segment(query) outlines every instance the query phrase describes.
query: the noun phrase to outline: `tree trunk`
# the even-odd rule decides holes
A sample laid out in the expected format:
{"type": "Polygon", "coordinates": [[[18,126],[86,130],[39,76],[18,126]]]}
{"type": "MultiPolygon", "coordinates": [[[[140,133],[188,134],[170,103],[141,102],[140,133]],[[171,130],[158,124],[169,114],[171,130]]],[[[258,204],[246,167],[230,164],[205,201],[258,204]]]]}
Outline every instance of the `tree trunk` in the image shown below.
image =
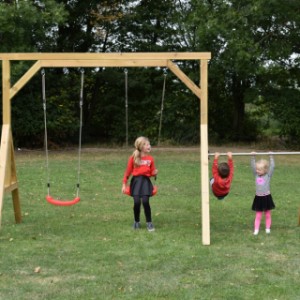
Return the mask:
{"type": "Polygon", "coordinates": [[[233,101],[233,107],[234,111],[233,116],[233,121],[232,125],[233,131],[233,139],[236,141],[241,141],[247,139],[245,135],[244,125],[245,121],[245,105],[244,100],[245,86],[243,85],[243,81],[236,76],[234,76],[233,81],[233,89],[232,93],[233,101]]]}

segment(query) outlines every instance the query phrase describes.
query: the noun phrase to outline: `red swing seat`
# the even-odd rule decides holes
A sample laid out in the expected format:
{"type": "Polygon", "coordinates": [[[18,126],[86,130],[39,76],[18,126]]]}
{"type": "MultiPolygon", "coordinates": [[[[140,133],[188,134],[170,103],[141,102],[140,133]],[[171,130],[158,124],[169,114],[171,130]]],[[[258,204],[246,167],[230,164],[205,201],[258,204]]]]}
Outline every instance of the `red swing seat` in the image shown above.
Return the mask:
{"type": "Polygon", "coordinates": [[[54,198],[49,195],[48,196],[47,194],[46,199],[50,204],[58,206],[71,206],[79,202],[80,201],[80,197],[77,197],[72,200],[65,201],[61,200],[54,199],[54,198]]]}

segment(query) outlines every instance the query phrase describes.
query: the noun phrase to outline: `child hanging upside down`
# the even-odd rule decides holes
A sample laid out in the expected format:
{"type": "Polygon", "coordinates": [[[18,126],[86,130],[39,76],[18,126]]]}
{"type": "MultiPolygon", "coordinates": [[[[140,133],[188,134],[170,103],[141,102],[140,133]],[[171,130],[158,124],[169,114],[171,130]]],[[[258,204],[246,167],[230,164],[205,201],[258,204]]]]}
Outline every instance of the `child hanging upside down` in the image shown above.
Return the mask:
{"type": "Polygon", "coordinates": [[[214,158],[212,169],[213,178],[211,178],[210,183],[212,190],[213,194],[218,198],[216,199],[222,200],[227,196],[230,190],[231,185],[233,177],[234,169],[233,161],[232,157],[232,153],[230,152],[227,153],[228,160],[227,164],[226,162],[218,163],[218,161],[220,154],[216,151],[214,158]]]}

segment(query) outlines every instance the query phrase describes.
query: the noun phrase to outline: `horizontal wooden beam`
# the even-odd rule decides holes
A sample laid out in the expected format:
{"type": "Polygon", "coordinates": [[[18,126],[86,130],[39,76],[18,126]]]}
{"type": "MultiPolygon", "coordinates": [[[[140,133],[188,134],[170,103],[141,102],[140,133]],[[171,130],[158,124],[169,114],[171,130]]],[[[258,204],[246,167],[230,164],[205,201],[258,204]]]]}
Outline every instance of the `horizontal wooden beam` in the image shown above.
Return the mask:
{"type": "Polygon", "coordinates": [[[70,60],[41,60],[39,61],[42,67],[167,67],[167,60],[138,60],[133,59],[119,60],[111,60],[103,59],[99,60],[74,59],[70,60]]]}
{"type": "Polygon", "coordinates": [[[123,52],[115,53],[75,53],[70,53],[0,53],[0,60],[129,60],[183,60],[192,60],[211,59],[211,52],[148,52],[139,52],[121,53],[123,52]]]}

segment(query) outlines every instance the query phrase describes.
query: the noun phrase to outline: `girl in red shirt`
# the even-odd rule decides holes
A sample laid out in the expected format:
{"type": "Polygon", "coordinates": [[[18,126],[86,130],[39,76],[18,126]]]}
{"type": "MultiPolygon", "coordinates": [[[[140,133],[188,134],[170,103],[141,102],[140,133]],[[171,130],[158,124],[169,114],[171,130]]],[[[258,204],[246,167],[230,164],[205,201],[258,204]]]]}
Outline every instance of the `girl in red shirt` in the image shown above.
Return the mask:
{"type": "Polygon", "coordinates": [[[218,161],[220,154],[216,151],[214,158],[212,169],[213,178],[210,181],[211,186],[213,193],[219,200],[223,200],[228,194],[229,193],[233,177],[234,169],[232,157],[232,153],[231,152],[227,152],[228,162],[223,162],[219,164],[218,161]]]}
{"type": "Polygon", "coordinates": [[[131,175],[132,177],[130,183],[130,193],[134,201],[134,205],[133,209],[134,213],[134,220],[133,229],[140,229],[140,216],[141,204],[143,204],[144,211],[146,219],[148,231],[155,231],[154,227],[152,223],[151,210],[149,199],[152,195],[153,190],[153,186],[150,179],[151,176],[157,176],[158,170],[156,169],[153,157],[149,154],[151,150],[151,147],[149,139],[145,137],[138,137],[135,142],[135,149],[132,155],[129,157],[126,170],[125,171],[123,179],[122,192],[125,193],[126,189],[126,185],[128,180],[131,175]]]}

